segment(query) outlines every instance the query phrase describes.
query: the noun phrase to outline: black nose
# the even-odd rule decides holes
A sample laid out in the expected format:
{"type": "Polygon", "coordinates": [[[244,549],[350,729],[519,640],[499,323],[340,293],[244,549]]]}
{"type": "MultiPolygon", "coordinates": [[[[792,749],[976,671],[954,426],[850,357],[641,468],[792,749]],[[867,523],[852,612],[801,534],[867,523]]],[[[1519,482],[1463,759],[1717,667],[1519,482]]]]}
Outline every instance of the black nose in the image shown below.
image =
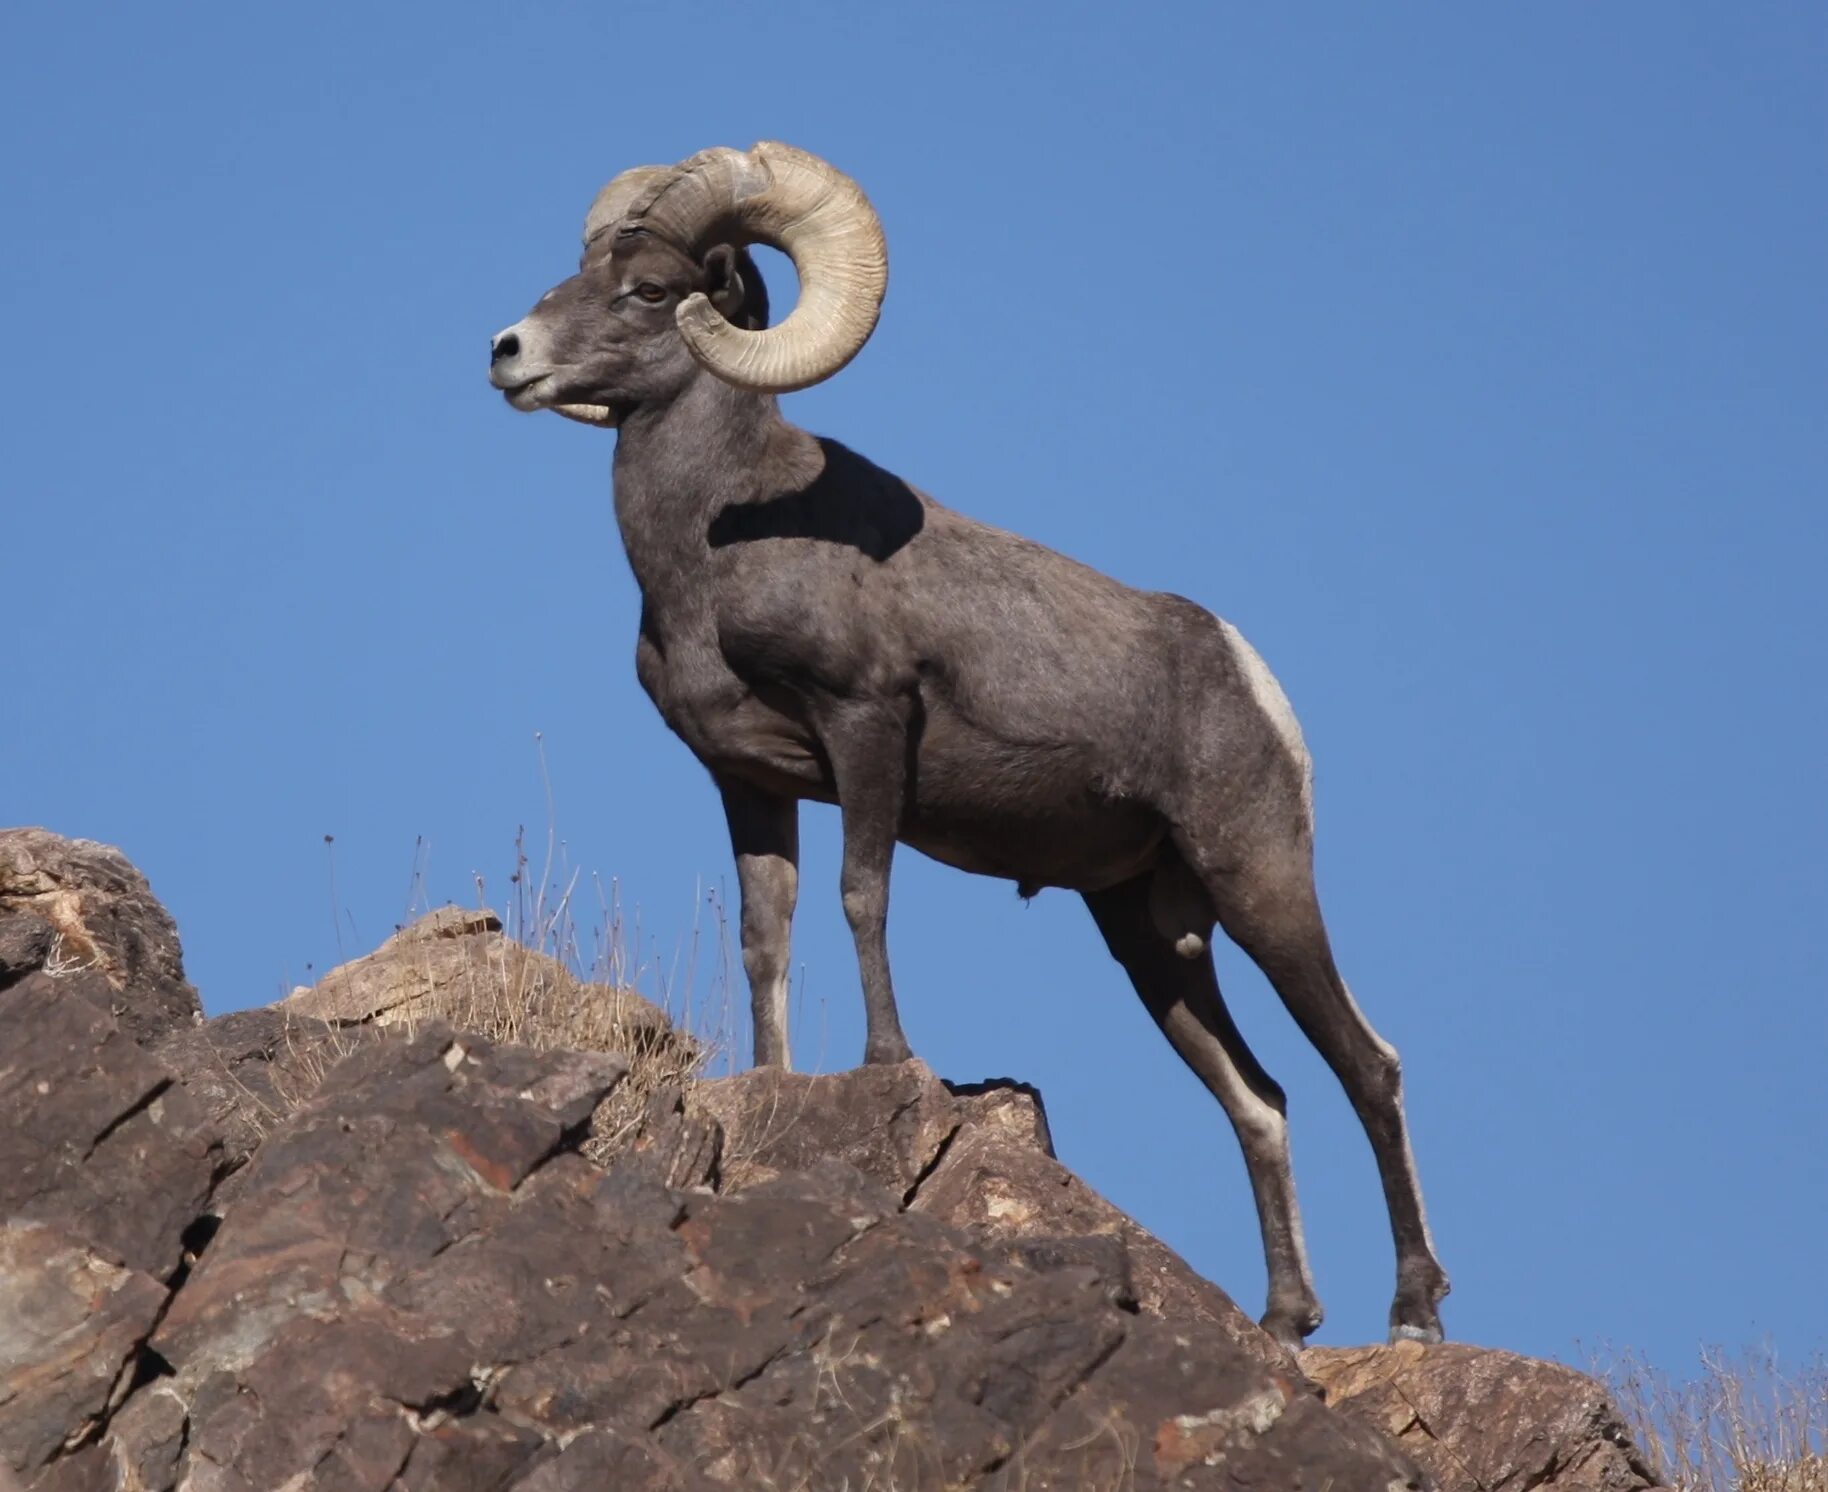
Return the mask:
{"type": "Polygon", "coordinates": [[[520,347],[518,336],[512,332],[506,332],[492,339],[491,348],[491,364],[519,355],[520,347]]]}

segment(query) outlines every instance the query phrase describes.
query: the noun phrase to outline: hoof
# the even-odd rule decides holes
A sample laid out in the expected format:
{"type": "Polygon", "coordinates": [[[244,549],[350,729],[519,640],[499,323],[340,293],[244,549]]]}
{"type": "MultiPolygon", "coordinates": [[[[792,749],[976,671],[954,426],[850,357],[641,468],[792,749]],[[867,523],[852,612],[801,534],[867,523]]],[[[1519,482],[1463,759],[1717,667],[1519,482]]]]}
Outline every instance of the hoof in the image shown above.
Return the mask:
{"type": "Polygon", "coordinates": [[[1389,1343],[1394,1345],[1400,1342],[1411,1341],[1432,1345],[1438,1345],[1444,1341],[1444,1333],[1440,1325],[1417,1326],[1404,1323],[1398,1323],[1391,1326],[1389,1334],[1389,1343]]]}
{"type": "Polygon", "coordinates": [[[897,1046],[873,1047],[866,1047],[864,1059],[866,1065],[895,1065],[913,1060],[914,1054],[909,1046],[904,1042],[897,1046]]]}
{"type": "Polygon", "coordinates": [[[1289,1352],[1297,1354],[1304,1350],[1306,1340],[1320,1325],[1323,1313],[1317,1306],[1294,1311],[1269,1310],[1260,1320],[1260,1326],[1289,1352]]]}

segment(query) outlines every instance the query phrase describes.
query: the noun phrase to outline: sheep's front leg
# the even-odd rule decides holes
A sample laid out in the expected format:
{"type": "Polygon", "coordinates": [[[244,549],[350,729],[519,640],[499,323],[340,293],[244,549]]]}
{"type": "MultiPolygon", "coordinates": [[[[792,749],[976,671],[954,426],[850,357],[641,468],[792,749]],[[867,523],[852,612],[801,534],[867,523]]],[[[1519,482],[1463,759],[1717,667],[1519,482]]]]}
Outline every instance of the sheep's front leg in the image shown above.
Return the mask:
{"type": "Polygon", "coordinates": [[[797,802],[777,797],[735,780],[719,779],[739,880],[742,958],[751,989],[755,1065],[790,1067],[787,1014],[791,925],[796,902],[798,871],[797,802]]]}
{"type": "Polygon", "coordinates": [[[841,888],[844,911],[853,934],[859,963],[867,1021],[865,1061],[872,1064],[904,1062],[913,1056],[901,1027],[888,964],[886,929],[891,863],[904,809],[912,738],[908,710],[898,702],[848,701],[834,713],[822,735],[833,770],[841,814],[843,842],[841,888]]]}

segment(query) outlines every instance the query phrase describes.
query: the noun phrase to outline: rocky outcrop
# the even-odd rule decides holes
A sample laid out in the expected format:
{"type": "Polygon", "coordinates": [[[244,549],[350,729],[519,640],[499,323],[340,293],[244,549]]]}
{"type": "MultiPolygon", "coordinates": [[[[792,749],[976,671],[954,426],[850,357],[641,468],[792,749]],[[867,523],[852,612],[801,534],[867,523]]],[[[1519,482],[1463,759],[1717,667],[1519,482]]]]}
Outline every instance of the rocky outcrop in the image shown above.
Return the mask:
{"type": "Polygon", "coordinates": [[[948,1086],[918,1063],[823,1076],[758,1072],[714,1081],[676,1082],[677,1039],[637,1023],[624,1054],[530,1046],[459,1029],[414,1000],[469,976],[424,974],[452,952],[511,970],[498,928],[453,913],[351,966],[342,995],[158,1029],[137,978],[165,987],[145,959],[112,975],[50,955],[68,942],[14,923],[0,1025],[0,1492],[363,1492],[526,1492],[793,1487],[1014,1488],[1571,1489],[1635,1492],[1651,1483],[1595,1384],[1554,1366],[1461,1347],[1307,1353],[1299,1366],[1209,1283],[1065,1169],[1054,1155],[1040,1095],[1018,1083],[948,1086]],[[592,1128],[619,1105],[629,1122],[611,1147],[592,1128]]]}
{"type": "Polygon", "coordinates": [[[163,1281],[181,1265],[186,1230],[200,1213],[224,1165],[219,1144],[200,1108],[169,1071],[134,1043],[107,1009],[113,986],[94,972],[57,979],[39,972],[0,993],[0,1029],[6,1044],[0,1062],[0,1222],[43,1225],[105,1258],[163,1281]]]}
{"type": "MultiPolygon", "coordinates": [[[[328,1072],[354,1051],[382,1036],[377,1028],[365,1025],[343,1026],[296,1014],[283,1005],[231,1013],[196,1027],[174,1031],[150,1047],[150,1056],[175,1076],[192,1099],[203,1110],[221,1148],[224,1174],[240,1171],[269,1132],[317,1092],[328,1072]]],[[[231,1181],[216,1190],[215,1203],[225,1203],[237,1182],[231,1181]]]]}
{"type": "Polygon", "coordinates": [[[1297,1375],[1270,1373],[1219,1334],[1199,1335],[1137,1312],[1121,1249],[1007,1250],[904,1205],[905,1196],[842,1159],[819,1159],[725,1195],[667,1188],[635,1164],[600,1168],[577,1153],[593,1111],[624,1076],[620,1058],[501,1045],[440,1025],[367,1043],[335,1063],[313,1095],[265,1133],[213,1238],[186,1231],[195,1259],[166,1279],[118,1264],[35,1223],[5,1234],[6,1275],[32,1325],[0,1335],[0,1447],[30,1487],[250,1492],[288,1486],[390,1489],[693,1488],[769,1486],[1193,1487],[1230,1485],[1416,1487],[1413,1471],[1379,1435],[1331,1415],[1297,1375]]]}
{"type": "Polygon", "coordinates": [[[723,1135],[718,1184],[730,1190],[836,1155],[901,1195],[910,1208],[1014,1245],[1030,1239],[1109,1238],[1120,1246],[1137,1300],[1148,1314],[1218,1332],[1259,1362],[1280,1372],[1297,1371],[1290,1355],[1224,1294],[1056,1159],[1039,1093],[1026,1085],[1004,1081],[952,1087],[917,1062],[825,1075],[760,1070],[694,1084],[686,1101],[689,1112],[715,1119],[723,1135]],[[860,1125],[858,1115],[881,1116],[860,1125]]]}
{"type": "Polygon", "coordinates": [[[185,978],[177,928],[140,873],[117,849],[91,841],[68,839],[38,828],[0,829],[0,988],[42,967],[99,973],[113,992],[108,1006],[132,1039],[145,1042],[202,1020],[197,994],[185,978]]]}
{"type": "Polygon", "coordinates": [[[121,1266],[93,1247],[41,1223],[19,1222],[0,1225],[0,1462],[26,1471],[49,1464],[61,1451],[95,1433],[132,1388],[137,1360],[168,1296],[163,1286],[145,1273],[121,1266]]]}
{"type": "Polygon", "coordinates": [[[636,991],[579,981],[560,962],[505,935],[495,913],[448,906],[430,912],[393,934],[375,952],[333,969],[312,986],[295,989],[283,1004],[290,1014],[342,1024],[373,1022],[385,1026],[446,1019],[461,1027],[533,1045],[623,1049],[645,1053],[660,1047],[676,1049],[676,1063],[683,1073],[697,1060],[692,1041],[673,1027],[663,1011],[636,991]]]}
{"type": "Polygon", "coordinates": [[[1659,1485],[1656,1473],[1634,1442],[1615,1403],[1596,1380],[1560,1365],[1458,1343],[1431,1347],[1402,1342],[1390,1347],[1311,1349],[1301,1354],[1301,1365],[1342,1413],[1391,1437],[1434,1475],[1445,1492],[1530,1488],[1545,1492],[1639,1492],[1659,1485]]]}

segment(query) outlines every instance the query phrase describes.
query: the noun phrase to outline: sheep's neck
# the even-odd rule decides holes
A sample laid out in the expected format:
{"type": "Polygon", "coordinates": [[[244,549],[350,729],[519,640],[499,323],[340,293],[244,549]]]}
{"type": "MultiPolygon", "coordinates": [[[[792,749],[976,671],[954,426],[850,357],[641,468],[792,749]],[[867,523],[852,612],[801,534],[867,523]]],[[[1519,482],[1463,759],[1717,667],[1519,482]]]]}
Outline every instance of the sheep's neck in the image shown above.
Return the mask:
{"type": "Polygon", "coordinates": [[[678,398],[665,405],[635,409],[621,424],[614,466],[615,509],[624,546],[647,607],[669,613],[690,612],[707,589],[710,523],[725,506],[763,501],[803,486],[818,474],[823,458],[815,439],[781,419],[775,398],[738,390],[707,374],[697,377],[678,398]]]}

